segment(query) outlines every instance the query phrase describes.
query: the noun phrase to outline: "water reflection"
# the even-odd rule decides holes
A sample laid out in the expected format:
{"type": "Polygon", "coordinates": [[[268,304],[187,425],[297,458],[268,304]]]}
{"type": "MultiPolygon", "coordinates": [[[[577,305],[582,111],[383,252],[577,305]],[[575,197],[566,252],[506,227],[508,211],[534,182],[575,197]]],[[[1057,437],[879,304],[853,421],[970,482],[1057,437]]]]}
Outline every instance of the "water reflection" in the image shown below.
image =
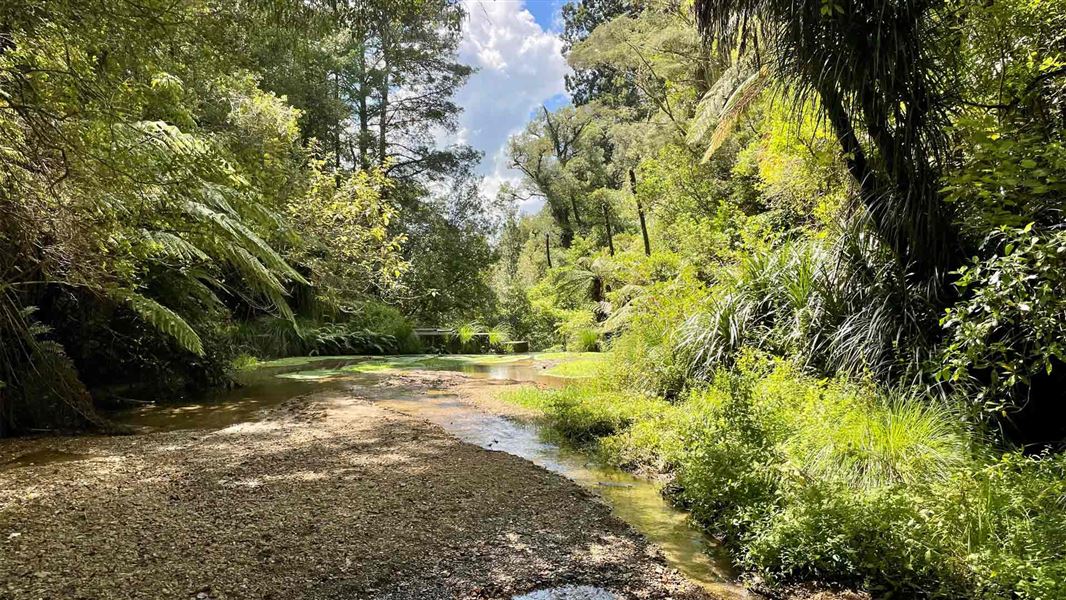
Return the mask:
{"type": "Polygon", "coordinates": [[[58,463],[86,460],[96,457],[92,454],[76,452],[71,452],[49,449],[42,449],[21,454],[0,464],[0,471],[24,467],[39,466],[58,463]]]}

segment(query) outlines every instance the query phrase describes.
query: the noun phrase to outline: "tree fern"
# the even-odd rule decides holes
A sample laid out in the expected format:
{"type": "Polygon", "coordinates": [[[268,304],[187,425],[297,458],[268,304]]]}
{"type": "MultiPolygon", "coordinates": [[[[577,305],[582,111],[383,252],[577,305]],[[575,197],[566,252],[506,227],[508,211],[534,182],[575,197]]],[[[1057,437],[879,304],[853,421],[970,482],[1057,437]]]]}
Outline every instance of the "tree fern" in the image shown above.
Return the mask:
{"type": "Polygon", "coordinates": [[[111,293],[115,299],[122,302],[128,306],[142,319],[160,331],[169,335],[185,349],[194,354],[204,356],[204,348],[200,337],[190,325],[180,316],[172,310],[149,298],[128,290],[117,290],[111,293]]]}
{"type": "Polygon", "coordinates": [[[737,122],[751,107],[769,82],[768,71],[755,65],[752,60],[738,62],[726,71],[703,97],[697,106],[695,117],[687,139],[689,143],[694,145],[706,142],[707,146],[702,158],[704,162],[708,161],[721,147],[734,129],[737,122]]]}
{"type": "Polygon", "coordinates": [[[170,232],[142,230],[143,239],[149,243],[151,251],[158,255],[174,258],[187,263],[198,261],[210,261],[209,257],[199,248],[194,244],[170,232]]]}
{"type": "Polygon", "coordinates": [[[266,266],[297,282],[310,285],[308,281],[288,264],[276,251],[238,220],[224,213],[216,211],[200,203],[190,201],[183,203],[183,210],[189,215],[201,221],[209,222],[213,224],[233,242],[241,247],[246,247],[248,252],[254,250],[254,255],[266,266]]]}

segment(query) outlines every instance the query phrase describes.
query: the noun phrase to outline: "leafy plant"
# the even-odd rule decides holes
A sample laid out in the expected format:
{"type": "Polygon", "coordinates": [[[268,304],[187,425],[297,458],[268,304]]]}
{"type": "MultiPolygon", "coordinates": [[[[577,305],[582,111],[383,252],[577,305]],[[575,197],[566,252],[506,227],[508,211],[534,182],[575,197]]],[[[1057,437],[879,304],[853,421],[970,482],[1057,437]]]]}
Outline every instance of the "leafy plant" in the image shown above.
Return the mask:
{"type": "Polygon", "coordinates": [[[947,310],[941,322],[949,335],[939,376],[946,380],[977,383],[974,400],[990,411],[997,412],[1024,403],[1024,390],[1037,374],[1051,375],[1056,366],[1062,369],[1066,356],[1063,340],[1066,333],[1066,232],[1041,232],[1030,224],[1020,229],[1002,228],[988,239],[987,244],[998,251],[987,259],[975,261],[957,271],[956,285],[966,294],[965,299],[947,310]]]}

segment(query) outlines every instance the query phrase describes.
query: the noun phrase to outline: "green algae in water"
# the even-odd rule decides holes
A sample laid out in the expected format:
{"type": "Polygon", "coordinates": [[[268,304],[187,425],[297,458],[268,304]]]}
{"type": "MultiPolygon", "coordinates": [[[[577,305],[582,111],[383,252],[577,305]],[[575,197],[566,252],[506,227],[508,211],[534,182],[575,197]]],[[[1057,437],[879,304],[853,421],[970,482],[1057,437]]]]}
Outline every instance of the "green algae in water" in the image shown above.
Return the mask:
{"type": "Polygon", "coordinates": [[[531,359],[531,355],[521,354],[515,354],[511,355],[441,355],[433,357],[427,361],[425,366],[431,368],[435,366],[471,365],[476,366],[487,366],[517,362],[531,359]]]}
{"type": "Polygon", "coordinates": [[[244,372],[249,373],[264,373],[280,369],[307,366],[328,362],[332,364],[315,369],[292,370],[284,373],[275,373],[276,377],[299,380],[320,380],[357,373],[368,374],[407,370],[438,370],[445,371],[478,372],[495,367],[517,366],[521,363],[528,366],[548,359],[562,362],[540,374],[563,379],[570,378],[585,378],[595,376],[604,360],[604,355],[597,353],[563,353],[531,354],[441,355],[351,356],[295,357],[258,363],[244,372]]]}
{"type": "Polygon", "coordinates": [[[409,369],[440,370],[451,370],[465,365],[478,366],[485,366],[515,362],[526,357],[515,357],[491,355],[417,355],[415,356],[387,357],[378,357],[366,359],[353,364],[342,367],[343,371],[350,372],[369,373],[409,369]]]}
{"type": "Polygon", "coordinates": [[[345,371],[341,369],[318,369],[314,370],[298,371],[297,372],[278,374],[277,377],[286,379],[307,380],[315,380],[324,379],[344,375],[345,371]]]}
{"type": "Polygon", "coordinates": [[[359,356],[302,356],[298,357],[291,357],[253,363],[247,368],[255,370],[308,365],[318,362],[327,361],[334,361],[357,360],[367,358],[359,356]]]}
{"type": "Polygon", "coordinates": [[[598,375],[606,361],[602,356],[595,356],[591,357],[579,357],[564,361],[548,369],[544,374],[556,377],[580,379],[585,378],[591,378],[598,375]]]}

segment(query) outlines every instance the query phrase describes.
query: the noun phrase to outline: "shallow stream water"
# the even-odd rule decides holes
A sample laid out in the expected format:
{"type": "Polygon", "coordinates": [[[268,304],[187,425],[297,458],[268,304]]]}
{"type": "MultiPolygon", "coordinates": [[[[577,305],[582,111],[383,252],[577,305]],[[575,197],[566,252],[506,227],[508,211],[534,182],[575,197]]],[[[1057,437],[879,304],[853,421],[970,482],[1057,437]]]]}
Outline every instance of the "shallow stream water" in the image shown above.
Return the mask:
{"type": "MultiPolygon", "coordinates": [[[[567,446],[550,430],[537,424],[489,413],[465,402],[446,390],[412,393],[397,387],[394,393],[371,395],[370,400],[381,406],[434,423],[465,442],[518,456],[566,477],[601,496],[611,507],[613,512],[661,548],[669,564],[717,596],[728,598],[747,597],[742,587],[737,585],[726,554],[714,541],[693,524],[688,514],[673,507],[662,497],[658,484],[596,461],[590,454],[567,446]]],[[[328,390],[347,390],[357,394],[396,370],[455,370],[476,378],[529,382],[544,386],[563,386],[569,380],[547,374],[545,365],[532,357],[487,365],[472,359],[450,362],[428,357],[363,358],[357,357],[334,357],[277,361],[244,374],[241,387],[221,392],[196,403],[146,405],[118,413],[115,418],[142,431],[165,431],[187,429],[217,429],[258,418],[267,410],[299,395],[328,390]]],[[[533,598],[611,598],[581,588],[548,590],[533,598]]],[[[56,457],[28,456],[26,465],[53,460],[76,460],[80,457],[56,457]]]]}

